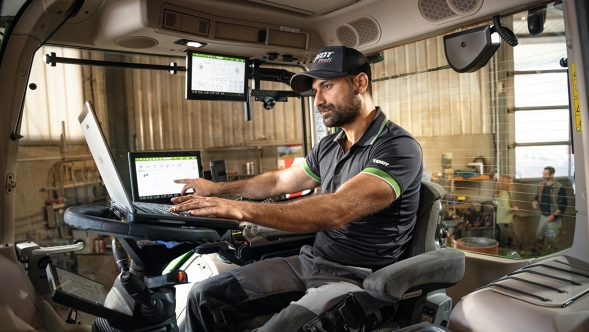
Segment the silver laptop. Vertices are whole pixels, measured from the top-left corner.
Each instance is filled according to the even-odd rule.
[[[167,212],[171,205],[170,198],[178,195],[183,186],[179,184],[170,185],[174,189],[170,190],[170,186],[161,183],[160,189],[166,188],[164,192],[157,192],[151,196],[157,196],[157,200],[147,199],[142,202],[133,203],[124,187],[105,139],[104,135],[95,115],[91,102],[86,101],[83,109],[78,118],[88,145],[102,179],[111,198],[111,209],[123,222],[154,223],[170,223],[185,226],[229,229],[238,228],[239,222],[230,219],[206,217],[196,217],[190,216],[185,213],[179,214]],[[197,163],[196,169],[192,170],[189,166],[192,159],[187,163],[182,164],[187,168],[187,172],[183,172],[178,178],[193,174],[195,178],[202,175],[202,167]],[[188,152],[185,157],[200,157],[200,153],[192,153]],[[171,171],[170,176],[166,176],[171,182],[175,176]],[[165,164],[155,163],[158,167],[163,168]],[[159,180],[163,181],[162,171]],[[170,204],[157,204],[165,201]],[[178,155],[178,151],[169,154]]]

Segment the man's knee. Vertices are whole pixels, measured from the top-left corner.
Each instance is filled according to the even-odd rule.
[[[245,299],[245,293],[233,275],[229,273],[223,273],[193,284],[191,289],[188,295],[187,304],[193,311],[194,309],[200,310],[205,307],[209,309],[207,311],[214,312],[234,305]]]
[[[193,305],[199,303],[204,293],[207,288],[205,286],[207,282],[210,279],[205,279],[205,280],[195,283],[191,288],[188,295],[188,299],[189,305]]]
[[[219,276],[221,275],[217,275],[210,278],[194,283],[190,291],[189,295],[192,297],[198,296],[197,295],[206,293],[215,283],[215,279],[220,277]]]
[[[187,302],[187,319],[190,323],[190,327],[197,326],[205,328],[205,330],[218,330],[220,331],[231,330],[231,322],[236,313],[234,307],[247,299],[246,295],[236,278],[230,273],[222,273],[194,284],[189,292]],[[197,327],[196,330],[201,330]]]

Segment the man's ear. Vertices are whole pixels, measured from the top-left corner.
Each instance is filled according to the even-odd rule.
[[[363,93],[367,91],[369,81],[368,77],[366,73],[360,72],[355,78],[355,86],[358,93]]]

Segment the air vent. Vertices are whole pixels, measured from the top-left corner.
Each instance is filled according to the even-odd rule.
[[[428,21],[436,23],[437,22],[443,21],[458,15],[451,9],[446,0],[419,0],[419,8],[422,15]]]
[[[368,44],[376,43],[380,38],[380,28],[374,19],[367,17],[362,17],[349,23],[349,25],[355,29],[358,35],[359,41],[357,46],[362,46]]]
[[[162,28],[172,30],[193,34],[195,35],[208,36],[209,30],[210,20],[196,16],[190,15],[183,13],[165,9],[163,17],[163,24]]]
[[[344,46],[346,46],[352,48],[356,48],[358,45],[359,38],[354,28],[346,24],[338,26],[338,27],[336,31],[336,35],[339,42]]]
[[[483,0],[419,0],[418,4],[420,12],[425,19],[432,23],[439,24],[454,20],[463,17],[475,14],[481,7],[483,3]]]
[[[459,15],[468,16],[475,14],[482,6],[483,0],[446,0],[451,9]]]
[[[180,29],[181,27],[181,16],[174,12],[166,11],[165,16],[164,27],[176,29]]]
[[[208,20],[200,20],[199,25],[199,30],[198,28],[199,34],[206,35],[208,34],[208,30],[209,22]]]
[[[363,16],[347,23],[339,25],[336,30],[336,37],[341,44],[348,47],[355,48],[376,43],[380,39],[381,33],[380,27],[376,21],[372,17]]]
[[[227,40],[241,42],[253,45],[263,45],[280,47],[275,51],[293,53],[298,50],[309,50],[311,31],[291,26],[285,26],[227,18],[211,15],[165,3],[162,5],[157,32],[163,34],[190,39],[194,36],[202,36],[206,38],[196,38],[196,40],[209,43],[215,40]]]

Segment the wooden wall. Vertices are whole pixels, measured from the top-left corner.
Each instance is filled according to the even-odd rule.
[[[460,74],[449,68],[444,54],[443,41],[441,36],[384,51],[384,61],[373,65],[373,93],[376,104],[380,106],[392,121],[407,129],[415,136],[422,146],[426,168],[433,171],[441,170],[441,153],[452,152],[455,157],[454,168],[466,168],[466,164],[478,156],[482,156],[490,162],[494,163],[492,105],[490,95],[490,70],[488,65],[473,73]]]

